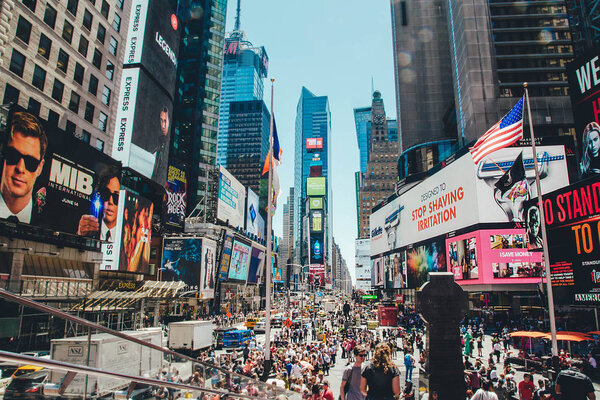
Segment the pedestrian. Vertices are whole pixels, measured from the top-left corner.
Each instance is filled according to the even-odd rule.
[[[391,400],[401,393],[399,377],[400,373],[398,369],[391,359],[391,352],[387,343],[381,343],[376,346],[374,356],[370,363],[367,364],[363,370],[361,380],[361,392],[366,396],[367,400]]]
[[[496,393],[494,393],[493,383],[490,381],[485,381],[480,389],[477,390],[471,399],[472,400],[498,400]]]
[[[500,358],[502,347],[499,340],[496,340],[493,347],[494,351],[494,355],[497,357],[497,361],[498,363],[500,362]]]
[[[401,399],[411,400],[414,400],[415,398],[414,388],[412,382],[413,381],[407,380],[405,384],[405,387],[402,393]]]
[[[532,400],[534,391],[535,391],[535,387],[532,381],[531,376],[528,372],[524,376],[524,380],[520,382],[518,386],[519,400]]]
[[[340,389],[340,400],[364,400],[365,396],[361,393],[361,369],[366,356],[366,349],[361,345],[357,345],[354,350],[356,360],[354,364],[346,368],[343,373]]]
[[[322,396],[324,400],[334,400],[334,396],[332,391],[330,387],[329,388],[329,384],[328,380],[324,380],[322,390],[323,388]]]
[[[409,349],[405,354],[404,360],[404,364],[406,368],[406,381],[412,381],[412,374],[415,362],[415,360]]]
[[[594,400],[596,399],[592,382],[590,378],[583,373],[583,362],[579,360],[574,360],[571,364],[571,368],[569,369],[563,370],[559,373],[555,383],[555,390],[556,394],[561,395],[563,399],[576,400]]]

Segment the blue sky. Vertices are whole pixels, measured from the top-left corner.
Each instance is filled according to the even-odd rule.
[[[354,173],[359,170],[359,155],[354,124],[353,108],[371,105],[371,79],[375,89],[382,92],[388,118],[396,117],[390,6],[390,0],[377,0],[366,2],[362,0],[241,0],[241,27],[254,45],[264,46],[269,57],[269,78],[275,78],[274,108],[283,157],[279,172],[282,193],[273,223],[277,235],[282,235],[282,206],[285,202],[294,178],[294,128],[296,109],[302,86],[306,87],[316,95],[329,97],[332,125],[332,144],[333,234],[354,277],[354,242],[357,232]],[[237,0],[228,0],[227,33],[233,29]],[[265,102],[270,105],[270,80],[265,80]]]

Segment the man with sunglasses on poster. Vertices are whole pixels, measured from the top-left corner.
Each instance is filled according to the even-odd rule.
[[[99,239],[110,242],[114,242],[116,234],[120,185],[118,168],[111,166],[104,170],[100,175],[96,189],[102,202],[102,221],[100,226],[98,223],[98,217],[93,215],[83,215],[80,220],[77,234],[84,236],[97,236],[100,232]]]
[[[2,177],[0,183],[0,217],[14,222],[31,223],[32,206],[32,193],[37,178],[43,170],[44,158],[48,143],[46,135],[38,119],[34,116],[25,112],[14,112],[11,117],[11,121],[7,142],[2,151],[3,159]]]

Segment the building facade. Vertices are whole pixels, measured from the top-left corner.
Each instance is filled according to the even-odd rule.
[[[371,270],[370,247],[370,239],[355,239],[355,274],[356,282],[355,286],[357,290],[361,290],[365,292],[371,290]]]
[[[600,13],[599,0],[567,0],[565,1],[569,18],[569,24],[574,52],[576,56],[581,55],[585,50],[590,49],[600,43]]]
[[[35,1],[3,1],[0,5],[0,18],[4,21],[0,30],[0,68],[3,77],[0,81],[0,98],[3,104],[13,103],[19,105],[103,152],[110,154],[112,147],[112,134],[114,130],[118,91],[125,51],[125,43],[131,4],[122,0],[88,2],[70,0],[65,2]]]

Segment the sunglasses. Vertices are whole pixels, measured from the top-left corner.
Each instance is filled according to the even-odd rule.
[[[366,357],[366,353],[361,353],[363,354],[358,354],[358,356],[362,357]]]
[[[107,188],[106,187],[99,189],[99,191],[98,191],[103,202],[108,202],[111,196],[114,204],[118,204],[119,198],[119,192],[112,192]]]
[[[22,158],[25,164],[25,168],[30,172],[35,172],[37,169],[41,161],[33,156],[25,155],[21,153],[13,147],[6,146],[2,153],[5,161],[7,165],[15,165],[19,163]]]

